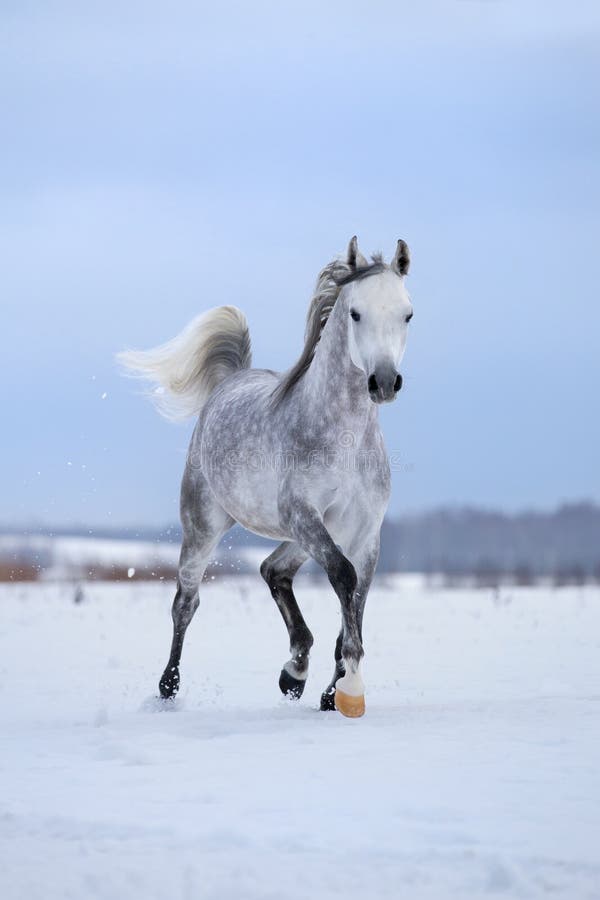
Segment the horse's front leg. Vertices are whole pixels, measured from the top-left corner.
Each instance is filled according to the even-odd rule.
[[[379,556],[379,532],[371,541],[366,541],[351,554],[353,564],[357,573],[358,582],[354,597],[359,632],[362,643],[362,624],[366,601]],[[346,670],[342,652],[344,633],[343,624],[337,639],[334,652],[335,666],[332,680],[321,696],[320,709],[324,711],[333,711],[336,707],[336,688],[338,684],[346,675]],[[339,686],[344,690],[344,682]]]
[[[359,610],[354,598],[358,580],[354,566],[338,547],[329,533],[318,510],[303,499],[289,495],[281,505],[282,518],[296,542],[324,568],[341,604],[342,622],[341,658],[344,665],[343,688],[335,697],[336,706],[345,716],[358,717],[364,714],[364,688],[360,671],[360,663],[363,653],[359,622]]]

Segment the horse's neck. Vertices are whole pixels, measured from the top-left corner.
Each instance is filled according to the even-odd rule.
[[[315,351],[314,359],[302,380],[304,396],[308,406],[313,412],[317,409],[324,422],[335,421],[342,428],[362,429],[377,424],[377,409],[368,396],[365,374],[353,364],[350,356],[348,340],[348,324],[346,320],[346,305],[340,299],[334,306]]]

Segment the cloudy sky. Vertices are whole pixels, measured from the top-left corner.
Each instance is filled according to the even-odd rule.
[[[178,486],[191,426],[174,426],[162,420],[114,366],[113,353],[124,346],[149,347],[175,334],[193,315],[215,304],[234,303],[246,312],[252,330],[255,365],[285,369],[300,352],[305,311],[317,270],[357,233],[363,250],[391,253],[399,236],[408,240],[414,261],[409,282],[415,313],[403,369],[406,390],[382,416],[388,447],[401,462],[394,476],[393,513],[457,502],[514,509],[551,506],[563,500],[600,496],[598,243],[600,239],[600,6],[594,2],[350,2],[156,3],[33,3],[5,1],[0,10],[0,306],[3,341],[0,386],[3,414],[1,523],[159,524],[177,517]]]

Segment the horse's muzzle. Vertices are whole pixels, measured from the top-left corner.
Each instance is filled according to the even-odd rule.
[[[401,388],[403,380],[401,375],[392,368],[386,368],[377,370],[368,377],[368,388],[370,397],[372,401],[379,404],[393,401]]]

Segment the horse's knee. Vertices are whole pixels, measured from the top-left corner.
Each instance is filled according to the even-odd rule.
[[[343,599],[350,598],[354,595],[358,581],[356,571],[352,563],[345,556],[341,556],[328,573],[329,580],[337,594]]]

